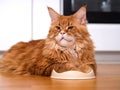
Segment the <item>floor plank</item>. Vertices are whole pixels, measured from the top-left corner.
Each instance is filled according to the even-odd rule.
[[[0,90],[120,90],[120,64],[101,64],[99,65],[98,66],[97,73],[97,77],[96,79],[86,80],[64,80],[52,79],[48,77],[36,76],[26,76],[16,75],[5,73],[0,73]]]

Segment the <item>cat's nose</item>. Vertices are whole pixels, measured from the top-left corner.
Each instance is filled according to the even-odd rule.
[[[60,34],[63,35],[66,33],[63,31],[61,31]]]

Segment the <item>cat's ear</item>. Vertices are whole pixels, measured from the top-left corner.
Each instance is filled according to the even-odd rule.
[[[80,24],[86,24],[87,23],[86,16],[86,11],[87,5],[82,6],[75,14],[72,15],[79,21]]]
[[[51,19],[52,22],[57,20],[59,16],[59,14],[54,10],[50,7],[48,7],[48,9]]]

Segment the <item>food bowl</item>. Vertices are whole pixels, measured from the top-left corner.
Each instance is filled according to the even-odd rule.
[[[72,71],[66,71],[61,73],[57,73],[53,68],[53,70],[51,74],[51,78],[60,79],[91,79],[95,78],[95,75],[93,70],[89,71],[91,72],[85,73],[78,71],[74,71],[70,70]]]

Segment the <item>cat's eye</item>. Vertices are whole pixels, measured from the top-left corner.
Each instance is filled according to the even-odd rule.
[[[58,30],[60,30],[62,28],[59,26],[54,27]]]
[[[74,26],[68,26],[67,29],[69,30],[73,29]]]

